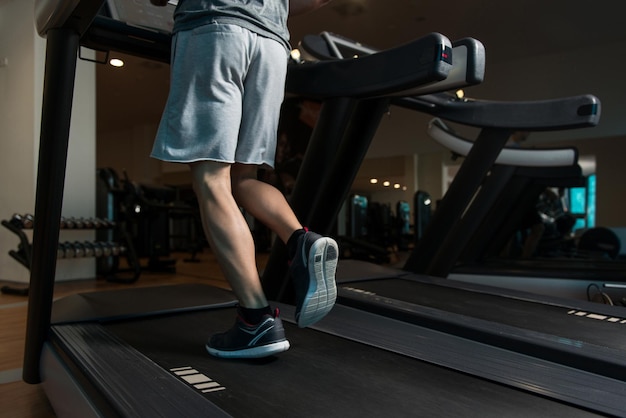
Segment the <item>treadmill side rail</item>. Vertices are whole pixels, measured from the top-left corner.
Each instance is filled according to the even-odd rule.
[[[77,375],[82,377],[81,382],[83,398],[80,404],[84,411],[93,408],[94,416],[101,416],[103,403],[111,411],[120,416],[153,417],[230,417],[227,413],[195,392],[189,390],[188,386],[138,351],[108,331],[99,324],[85,324],[53,326],[52,331],[52,341],[46,344],[43,352],[45,360],[58,371],[70,367],[66,382],[74,380]],[[42,375],[46,392],[58,391],[57,383],[63,383],[65,376]],[[55,411],[63,416],[65,411],[70,416],[77,416],[73,403],[74,397],[71,404],[54,404]],[[61,352],[66,353],[67,358],[61,362],[57,356]],[[53,402],[57,396],[48,396]],[[80,368],[71,366],[80,363]]]

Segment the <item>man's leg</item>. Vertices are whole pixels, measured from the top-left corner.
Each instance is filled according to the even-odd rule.
[[[296,320],[299,327],[309,326],[323,318],[333,307],[336,299],[336,289],[335,276],[338,254],[337,243],[332,239],[303,229],[285,198],[276,188],[257,179],[255,166],[236,164],[232,168],[233,193],[239,205],[275,232],[287,246],[290,260],[290,274],[293,281],[296,297]]]
[[[257,166],[237,163],[233,165],[231,173],[233,195],[238,204],[254,217],[276,233],[281,240],[286,243],[295,231],[302,229],[301,225],[282,193],[271,185],[257,179]]]
[[[191,164],[192,179],[194,188],[198,198],[201,216],[206,236],[231,287],[240,304],[239,313],[232,328],[224,332],[212,335],[206,345],[206,349],[211,355],[228,358],[250,358],[263,357],[279,353],[288,349],[290,345],[285,336],[284,329],[277,311],[271,311],[262,289],[256,265],[254,244],[250,230],[232,195],[230,175],[231,164],[206,161]]]
[[[232,194],[230,173],[232,165],[211,161],[203,161],[190,164],[194,189],[198,198],[201,217],[206,236],[227,280],[240,303],[243,307],[252,309],[266,307],[268,303],[264,295],[261,285],[255,259],[255,249],[253,239],[249,227],[242,214]]]

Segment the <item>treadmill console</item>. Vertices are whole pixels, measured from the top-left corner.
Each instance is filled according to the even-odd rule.
[[[178,0],[169,0],[166,7],[161,7],[150,4],[148,0],[107,0],[107,4],[112,18],[130,25],[151,29],[166,33],[171,33],[173,28],[173,16]]]
[[[72,28],[81,34],[88,28],[94,16],[101,7],[104,0],[36,0],[34,8],[34,17],[36,29],[40,36],[45,37],[50,29],[65,28]]]

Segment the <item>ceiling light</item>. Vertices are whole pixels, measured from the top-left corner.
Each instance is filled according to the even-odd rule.
[[[376,184],[378,183],[378,179],[376,178],[371,178],[370,181],[371,184]]]
[[[383,184],[383,186],[388,187],[390,186],[390,182],[388,181],[384,181]]]
[[[394,189],[400,189],[401,185],[397,183],[395,184],[394,185]]]
[[[109,64],[115,67],[123,67],[124,65],[124,61],[120,59],[116,58],[112,58],[109,62]]]

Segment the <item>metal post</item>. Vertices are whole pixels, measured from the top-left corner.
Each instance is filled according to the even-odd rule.
[[[332,162],[351,117],[357,102],[357,99],[341,98],[328,99],[323,103],[320,115],[311,137],[295,184],[290,203],[296,215],[302,222],[306,222],[310,213],[310,209],[319,194],[319,187],[324,181],[323,174],[329,172]],[[287,303],[292,296],[288,288],[287,271],[288,265],[285,244],[276,239],[262,277],[263,287],[268,299]]]
[[[435,212],[431,221],[406,263],[403,269],[416,273],[426,273],[435,256],[444,243],[452,229],[462,216],[477,190],[513,131],[508,129],[483,128],[445,195]]]
[[[309,212],[305,221],[311,229],[323,234],[329,234],[336,220],[338,213],[349,194],[350,190],[369,148],[371,142],[379,127],[381,118],[389,109],[389,98],[376,98],[361,101],[356,108],[352,117],[351,122],[338,149],[324,181],[319,188],[315,202],[309,208]]]
[[[57,254],[67,157],[70,124],[79,40],[79,35],[74,29],[50,29],[47,34],[46,58],[37,182],[33,239],[33,260],[31,269],[28,314],[23,374],[24,381],[35,384],[41,382],[40,369],[40,355],[50,327]]]
[[[426,272],[427,274],[440,277],[447,277],[450,273],[469,242],[486,217],[489,211],[508,183],[515,171],[515,166],[505,166],[501,165],[494,168],[484,182],[469,207],[460,219],[450,231],[446,239],[442,244]]]

